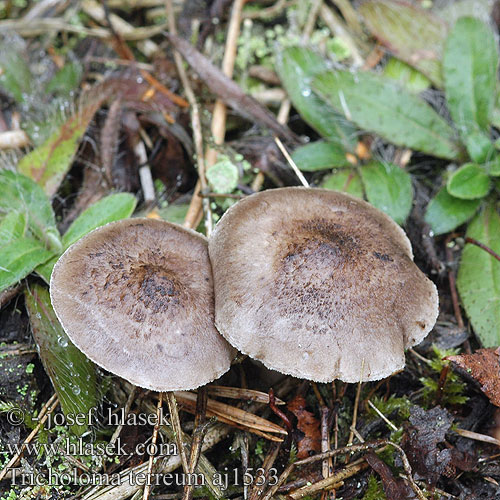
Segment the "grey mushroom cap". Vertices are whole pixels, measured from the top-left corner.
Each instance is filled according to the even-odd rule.
[[[56,263],[51,278],[50,291],[53,307],[62,325],[72,342],[96,364],[138,386],[158,391],[190,390],[221,377],[229,368],[235,352],[214,327],[214,304],[212,272],[208,255],[206,238],[195,232],[165,221],[149,219],[129,219],[108,224],[93,231],[70,247]]]
[[[214,272],[216,326],[228,341],[243,353],[264,363],[267,367],[287,374],[320,382],[327,382],[338,379],[348,382],[378,380],[403,369],[405,362],[404,349],[420,342],[432,328],[438,316],[438,297],[436,287],[414,264],[411,245],[403,230],[388,216],[364,201],[345,194],[328,190],[294,187],[263,191],[243,199],[228,210],[218,223],[209,241],[209,253]]]

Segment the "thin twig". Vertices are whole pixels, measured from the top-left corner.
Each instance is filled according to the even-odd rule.
[[[132,386],[132,388],[127,399],[126,403],[124,407],[124,418],[126,419],[129,413],[135,398],[137,390],[137,386]],[[120,434],[123,428],[123,423],[120,423],[117,427],[110,440],[110,444],[113,445],[116,441]]]
[[[332,33],[342,39],[346,44],[350,50],[353,61],[356,66],[361,66],[364,62],[359,50],[358,45],[349,32],[345,24],[337,14],[325,4],[323,4],[320,9],[320,16]]]
[[[308,42],[310,37],[313,32],[320,9],[323,4],[323,0],[312,0],[307,19],[303,29],[302,38],[302,42]]]
[[[291,0],[287,2],[287,0],[277,0],[277,2],[271,6],[267,8],[247,12],[243,14],[243,19],[269,19],[275,17],[279,15],[286,9],[293,5],[298,0]]]
[[[450,291],[453,307],[455,317],[457,322],[457,326],[462,330],[464,330],[465,326],[461,312],[459,302],[457,290],[456,285],[456,281],[455,272],[452,266],[453,259],[453,254],[451,246],[451,241],[455,235],[451,234],[446,238],[445,243],[446,258],[448,270],[448,276]]]
[[[269,406],[272,411],[280,418],[281,418],[287,429],[288,434],[290,435],[293,431],[293,427],[290,421],[284,412],[281,411],[276,405],[276,399],[274,395],[274,390],[270,387],[269,394]]]
[[[0,309],[2,308],[13,298],[22,291],[24,285],[25,284],[21,283],[13,287],[8,288],[0,293]]]
[[[472,244],[480,248],[485,251],[492,256],[497,260],[500,261],[500,255],[493,250],[489,247],[475,239],[470,237],[466,237],[464,242]]]
[[[180,421],[176,399],[174,393],[170,391],[166,393],[169,410],[171,419],[172,427],[173,428],[182,465],[184,471],[187,475],[189,469],[186,454],[182,437],[183,433],[180,423]]]
[[[393,431],[397,431],[399,429],[378,409],[369,399],[367,402],[368,404],[379,416]]]
[[[281,443],[272,443],[270,448],[266,456],[262,465],[262,476],[260,475],[256,477],[250,494],[249,496],[249,500],[259,500],[261,497],[269,481],[269,473],[275,461],[278,456],[279,451],[281,447]]]
[[[227,33],[223,62],[222,63],[222,72],[225,77],[231,78],[233,73],[234,65],[236,57],[237,41],[239,35],[242,9],[246,0],[235,0],[232,10]],[[211,129],[213,140],[215,145],[220,145],[224,143],[226,124],[226,105],[221,99],[217,99],[213,111]],[[200,217],[203,201],[198,195],[203,188],[201,178],[200,178],[196,185],[185,221],[183,225],[192,224],[194,228],[201,219]],[[210,148],[205,155],[205,169],[209,169],[217,161],[217,150],[214,148]],[[181,43],[180,38],[177,42]]]
[[[231,15],[227,32],[224,56],[222,63],[222,71],[225,76],[231,78],[233,74],[237,50],[237,42],[240,31],[241,16],[245,0],[235,0],[232,8]],[[226,105],[222,99],[217,99],[214,107],[211,128],[213,140],[216,145],[222,145],[225,137],[227,112]],[[216,163],[218,152],[215,148],[210,148],[207,152],[206,157],[206,161],[208,168]]]
[[[274,139],[280,150],[285,157],[288,162],[296,175],[304,187],[309,187],[309,183],[300,170],[286,149],[281,140],[276,136]]]
[[[387,440],[378,440],[372,442],[356,445],[348,446],[315,455],[295,462],[288,465],[282,473],[276,484],[269,489],[262,497],[262,500],[270,500],[275,495],[278,490],[285,482],[293,470],[294,468],[305,465],[308,465],[316,462],[322,460],[339,455],[346,454],[352,454],[357,452],[369,450],[383,446],[387,444]]]
[[[352,422],[348,441],[348,445],[352,444],[356,427],[357,422],[357,418],[359,403],[361,391],[364,368],[364,359],[362,360],[361,371],[360,381],[358,384],[354,405]]]
[[[174,59],[177,71],[185,92],[187,100],[190,106],[191,120],[198,172],[199,181],[193,195],[191,203],[195,205],[195,210],[192,209],[188,219],[187,213],[184,225],[193,228],[197,225],[196,220],[200,211],[202,207],[206,217],[205,221],[207,236],[211,235],[212,227],[212,215],[210,205],[210,200],[200,200],[198,196],[199,192],[207,190],[206,170],[203,146],[203,135],[199,108],[195,95],[184,67],[182,57],[178,51],[174,49]],[[169,29],[172,34],[177,34],[177,30],[173,5],[173,0],[166,0],[166,7]],[[192,217],[192,212],[195,212],[195,217]]]
[[[333,474],[329,477],[312,484],[302,487],[288,494],[288,498],[292,500],[298,500],[306,496],[311,495],[326,489],[334,489],[342,484],[343,480],[353,476],[362,470],[370,466],[365,462],[361,461],[359,463],[355,463]]]
[[[49,415],[56,409],[59,404],[59,401],[55,393],[44,405],[38,417],[38,424],[23,442],[19,450],[4,467],[0,472],[0,482],[4,479],[8,471],[16,466],[28,444],[32,441],[47,420]]]
[[[161,420],[162,416],[163,393],[160,392],[159,394],[157,406],[156,411],[156,420],[153,432],[151,444],[154,450],[156,443]],[[148,500],[151,488],[151,484],[152,474],[154,459],[154,455],[151,453],[149,457],[147,473],[147,480],[144,489],[143,496],[143,500]]]
[[[207,393],[206,387],[203,387],[198,390],[197,397],[195,421],[195,426],[192,439],[190,457],[188,466],[190,475],[194,473],[196,469],[201,452],[201,448],[203,443],[203,439],[208,427],[206,423]],[[193,495],[193,490],[194,484],[189,480],[184,487],[183,500],[191,500]]]
[[[461,436],[478,441],[494,444],[500,447],[500,440],[488,435],[477,433],[469,430],[456,428],[454,431]]]

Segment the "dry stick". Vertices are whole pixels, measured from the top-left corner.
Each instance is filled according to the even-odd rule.
[[[313,0],[311,7],[308,14],[308,17],[304,26],[302,37],[302,42],[307,42],[310,36],[314,29],[315,23],[316,25],[316,20],[324,0]]]
[[[289,98],[285,98],[282,102],[277,116],[277,122],[283,125],[287,122],[291,107],[291,102]],[[265,180],[265,176],[263,172],[259,171],[254,180],[252,184],[252,190],[256,192],[260,190]]]
[[[261,500],[270,500],[275,495],[278,490],[285,482],[295,467],[312,464],[318,461],[339,455],[352,453],[369,450],[388,444],[386,440],[378,440],[373,442],[357,445],[348,446],[315,455],[298,461],[288,465],[286,469],[282,473],[276,484],[272,487],[263,495]]]
[[[124,407],[124,414],[125,420],[129,413],[135,398],[137,390],[137,386],[132,386],[132,388],[127,399],[126,403]],[[110,440],[110,444],[113,445],[116,441],[120,434],[124,426],[121,422],[117,427]]]
[[[450,248],[450,243],[454,236],[453,234],[447,237],[445,241],[445,245],[446,257],[448,268],[448,278],[454,313],[457,322],[457,326],[462,330],[464,330],[465,326],[461,312],[459,302],[457,290],[456,285],[456,280],[455,273],[451,266],[451,262],[453,261],[453,254],[451,246]]]
[[[156,412],[156,420],[154,428],[151,442],[154,449],[156,444],[160,423],[162,417],[162,413],[163,393],[160,392],[159,395]],[[151,488],[152,471],[153,469],[154,455],[151,453],[149,457],[147,473],[147,479],[143,494],[143,500],[148,500]]]
[[[326,405],[324,400],[315,382],[312,382],[312,387],[317,399],[320,406],[321,422],[321,451],[324,452],[328,451],[330,448],[330,443],[328,425],[329,409]],[[332,468],[332,462],[331,457],[323,461],[322,466],[322,473],[324,479],[330,476],[330,472]]]
[[[267,19],[278,16],[280,13],[298,1],[296,0],[291,0],[287,2],[287,0],[279,0],[270,7],[253,11],[247,12],[243,15],[243,19]]]
[[[225,76],[231,78],[233,73],[237,47],[237,41],[239,34],[242,10],[245,0],[235,0],[231,14],[228,28],[224,56],[222,64],[222,71]],[[213,111],[211,129],[212,134],[215,145],[220,145],[224,142],[226,123],[226,106],[221,99],[217,99]],[[194,228],[199,222],[203,202],[199,194],[203,187],[200,179],[196,185],[184,224],[184,225],[191,224]],[[216,162],[217,156],[217,150],[210,147],[205,157],[205,168],[208,169]]]
[[[358,384],[355,400],[353,412],[353,417],[349,437],[348,441],[348,445],[352,444],[356,428],[359,403],[360,396],[361,392],[362,383],[364,368],[364,359],[362,360],[361,373],[360,381]]]
[[[22,283],[15,286],[7,289],[0,293],[0,309],[1,309],[13,298],[19,293],[20,293],[24,285]]]
[[[488,435],[486,435],[463,429],[454,429],[455,432],[461,436],[471,439],[483,442],[494,444],[500,447],[500,440]]]
[[[268,484],[269,480],[269,473],[278,455],[279,451],[281,447],[281,443],[272,443],[269,451],[266,456],[262,465],[263,472],[262,476],[258,476],[254,479],[259,482],[255,482],[252,490],[249,496],[249,500],[259,500],[263,493],[265,488]]]
[[[192,198],[191,203],[183,225],[194,229],[197,225],[196,221],[199,217],[200,210],[203,208],[206,218],[205,223],[208,236],[212,230],[212,215],[210,205],[210,200],[202,200],[199,196],[200,190],[207,189],[206,171],[203,148],[203,139],[202,128],[198,104],[195,95],[184,67],[182,57],[177,50],[174,50],[174,59],[177,71],[185,92],[188,103],[189,102],[191,114],[191,124],[193,132],[193,139],[196,155],[198,174],[198,180]],[[173,0],[166,0],[166,7],[169,29],[172,34],[177,34],[177,30],[173,5]]]
[[[180,423],[180,421],[177,404],[174,393],[172,392],[167,392],[166,395],[171,419],[172,427],[174,432],[181,461],[183,469],[186,474],[188,473],[188,463],[182,437],[183,433]]]
[[[358,14],[354,8],[349,0],[332,0],[337,7],[340,11],[347,24],[352,31],[361,36],[363,35],[363,29],[361,24],[359,20]]]
[[[289,465],[281,475],[277,483],[263,496],[261,500],[270,500],[284,483],[294,468],[299,466],[311,464],[329,457],[332,457],[343,454],[350,454],[362,451],[366,451],[382,447],[378,452],[382,451],[385,447],[390,446],[394,447],[399,451],[405,472],[408,476],[408,480],[414,492],[420,500],[425,500],[423,493],[415,482],[412,477],[412,471],[407,457],[403,449],[398,445],[388,440],[383,439],[357,445],[348,446],[303,459]],[[357,464],[357,461],[350,466]]]
[[[336,13],[326,5],[322,5],[320,9],[320,16],[324,22],[333,34],[342,38],[350,50],[353,61],[356,66],[361,66],[364,62],[356,43],[348,31],[344,23]]]
[[[306,39],[312,34],[319,11],[322,5],[322,1],[317,1],[311,8],[307,21],[302,34],[303,39]],[[277,117],[277,122],[283,125],[287,123],[291,107],[291,100],[287,97],[282,101]],[[264,182],[265,178],[264,174],[261,170],[257,175],[254,180],[251,187],[256,192],[260,190]],[[297,174],[304,185],[303,177],[308,187],[308,185],[303,175],[301,179],[301,177]],[[277,143],[281,150],[282,149],[278,142]],[[292,169],[293,165],[297,166],[293,162]],[[297,172],[294,167],[294,171]]]
[[[309,187],[309,183],[300,170],[286,149],[281,140],[276,136],[274,139],[280,150],[290,165],[292,169],[304,187]]]
[[[312,33],[320,10],[323,4],[323,0],[314,0],[309,12],[303,31],[302,36],[303,41],[308,40]],[[279,138],[275,136],[274,140],[299,179],[303,186],[308,187],[310,186],[304,176],[295,163],[282,143]],[[284,124],[286,123],[290,110],[290,101],[287,103],[283,103],[285,107],[283,114]]]
[[[19,450],[5,466],[0,472],[0,482],[4,479],[9,470],[16,466],[26,447],[33,439],[42,427],[48,418],[49,415],[57,408],[59,401],[55,393],[45,404],[42,408],[38,418],[39,422],[38,424],[28,436],[22,444]]]
[[[379,416],[393,431],[397,431],[399,429],[378,409],[368,398],[367,402],[368,404]]]
[[[365,462],[360,462],[343,469],[335,473],[329,477],[310,485],[305,486],[294,491],[289,494],[287,498],[294,500],[298,500],[308,495],[313,495],[317,492],[327,489],[334,489],[341,486],[344,480],[353,476],[362,470],[370,466]]]
[[[207,391],[206,386],[199,389],[197,394],[195,425],[192,439],[190,457],[188,467],[188,475],[194,474],[200,455],[204,436],[209,427],[205,422],[206,418],[207,398]],[[190,481],[188,481],[184,488],[183,500],[191,500],[193,495],[193,490],[194,484]]]
[[[143,463],[141,465],[127,469],[119,473],[119,480],[117,486],[105,486],[98,489],[94,488],[87,494],[83,498],[83,500],[125,500],[135,494],[141,487],[137,480],[138,474],[144,474],[147,469],[147,464]],[[206,451],[228,436],[230,429],[228,426],[217,425],[208,431],[201,451]],[[165,458],[162,462],[158,462],[157,473],[164,474],[170,473],[182,465],[180,459],[180,455],[172,455]]]
[[[154,184],[150,167],[148,163],[147,154],[144,143],[141,139],[134,148],[134,152],[139,162],[140,167],[139,170],[139,176],[145,204],[150,206],[156,199]]]

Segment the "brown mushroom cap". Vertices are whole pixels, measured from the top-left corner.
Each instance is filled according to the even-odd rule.
[[[216,379],[229,369],[234,351],[214,327],[214,305],[212,271],[208,255],[206,238],[195,232],[164,221],[148,219],[129,219],[108,224],[93,231],[70,247],[57,262],[52,273],[50,288],[52,304],[61,323],[73,343],[94,362],[107,370],[128,380],[138,386],[158,391],[186,390],[195,388]]]
[[[338,379],[348,382],[378,380],[402,369],[405,363],[404,349],[420,342],[434,326],[438,312],[438,299],[436,287],[414,264],[410,243],[403,230],[385,214],[362,200],[330,190],[302,188],[280,188],[261,192],[243,199],[228,210],[217,225],[209,241],[209,252],[214,272],[216,326],[228,341],[242,352],[261,361],[268,367],[290,375],[322,382]]]

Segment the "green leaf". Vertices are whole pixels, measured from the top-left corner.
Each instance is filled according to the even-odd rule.
[[[78,120],[74,119],[64,124],[55,132],[42,144],[26,155],[18,162],[18,171],[31,178],[43,187],[48,196],[54,195],[63,179],[71,164],[80,141],[87,127],[87,123],[77,123]]]
[[[161,218],[167,221],[175,223],[182,225],[183,224],[189,208],[189,204],[178,203],[180,204],[170,204],[166,207],[159,210],[159,214]]]
[[[488,193],[491,187],[491,182],[489,177],[485,170],[481,166],[474,163],[467,163],[463,165],[452,174],[448,180],[447,185],[448,193],[458,198],[468,200],[482,198]]]
[[[492,347],[500,345],[500,262],[483,250],[472,244],[467,244],[463,250],[457,280],[457,285],[466,313],[470,319],[475,332],[485,347]],[[477,240],[497,253],[500,253],[500,217],[494,203],[490,203],[469,225],[466,236]]]
[[[134,195],[127,193],[112,194],[100,200],[85,210],[70,226],[62,238],[64,249],[66,249],[92,230],[111,222],[130,217],[135,209],[137,201]]]
[[[489,22],[491,18],[491,12],[494,1],[492,0],[455,0],[452,2],[445,2],[442,4],[435,5],[434,12],[437,15],[446,22],[449,26],[453,26],[459,18],[469,16],[475,17],[480,19],[484,22]]]
[[[96,381],[96,371],[94,366],[87,357],[72,344],[59,322],[52,307],[48,290],[40,285],[35,285],[25,291],[25,299],[34,338],[44,367],[55,389],[63,411],[67,418],[79,415],[89,415],[90,410],[97,407],[98,403]],[[80,435],[87,430],[88,417],[83,425],[72,425],[71,429],[75,434]]]
[[[425,75],[438,87],[442,87],[441,66],[441,54],[446,34],[446,24],[428,12],[404,2],[389,0],[369,0],[360,5],[359,10],[372,34],[394,55],[417,69]]]
[[[320,187],[337,191],[345,192],[363,200],[364,194],[363,185],[359,174],[353,169],[344,169],[336,171],[324,179],[320,186]]]
[[[238,186],[239,174],[238,167],[229,160],[225,159],[219,161],[207,170],[206,175],[207,180],[215,193],[230,193]]]
[[[63,247],[63,251],[77,241],[86,234],[96,228],[111,222],[130,217],[134,211],[137,200],[133,195],[126,193],[120,193],[107,196],[94,204],[81,213],[70,226],[62,238]],[[49,284],[52,270],[59,256],[55,257],[36,269],[37,273]]]
[[[347,160],[345,152],[341,146],[334,143],[321,141],[317,141],[297,148],[291,156],[294,161],[300,170],[305,171],[316,171],[328,169],[334,167],[346,167],[351,166]]]
[[[473,132],[468,134],[466,138],[466,145],[467,151],[469,155],[473,162],[478,163],[483,163],[494,157],[495,149],[494,145],[488,137],[484,133],[478,132]]]
[[[80,63],[73,61],[65,64],[52,78],[45,87],[45,93],[54,93],[66,95],[78,87],[82,76],[83,69]]]
[[[386,163],[373,163],[361,167],[360,172],[367,198],[370,203],[387,214],[400,224],[404,223],[412,208],[413,194],[411,183],[411,179],[408,173],[394,164]]]
[[[384,74],[386,77],[396,81],[402,86],[412,93],[419,93],[428,88],[431,83],[429,79],[425,77],[422,73],[416,70],[409,65],[393,57],[391,57],[384,68]]]
[[[342,145],[348,151],[353,151],[356,143],[355,130],[343,117],[311,91],[311,81],[314,75],[327,69],[324,59],[314,51],[299,47],[289,47],[281,52],[276,59],[276,69],[289,96],[294,106],[305,121],[324,138]]]
[[[15,172],[8,170],[0,170],[0,215],[9,213],[13,211],[24,215],[29,229],[34,236],[44,243],[47,248],[57,252],[61,250],[61,243],[59,233],[56,226],[54,214],[49,200],[39,185],[29,178]]]
[[[424,101],[384,78],[367,72],[352,73],[348,71],[329,71],[316,76],[313,81],[313,88],[336,109],[361,128],[378,134],[394,144],[407,147],[446,159],[457,159],[460,154],[453,129]]]
[[[464,200],[451,196],[444,186],[430,202],[427,207],[425,216],[425,220],[430,226],[435,235],[445,234],[455,229],[472,218],[477,211],[481,203],[481,199],[475,200]]]
[[[87,93],[78,112],[67,120],[53,133],[49,136],[47,140],[22,158],[18,164],[18,171],[34,180],[42,187],[49,197],[54,195],[71,165],[79,144],[89,124],[95,113],[114,90],[112,86],[97,86]]]
[[[12,241],[20,238],[25,235],[27,227],[27,223],[25,215],[22,213],[14,211],[6,214],[0,221],[0,248],[6,245]]]
[[[0,53],[0,86],[4,88],[18,103],[26,102],[27,96],[31,96],[33,84],[33,77],[27,59],[26,55],[20,47],[9,47],[9,50],[5,50],[8,45],[4,44]]]
[[[45,262],[52,257],[54,253],[46,249],[41,242],[31,238],[19,238],[9,242],[0,248],[0,292],[17,283],[28,275],[39,265]]]
[[[447,40],[443,60],[443,69],[447,102],[452,117],[463,136],[478,129],[487,132],[495,101],[496,83],[496,76],[498,65],[498,56],[495,39],[490,29],[478,19],[471,17],[466,17],[458,20],[451,31]]]
[[[500,176],[500,156],[498,153],[493,159],[493,160],[485,165],[487,169],[489,175],[495,177]]]

